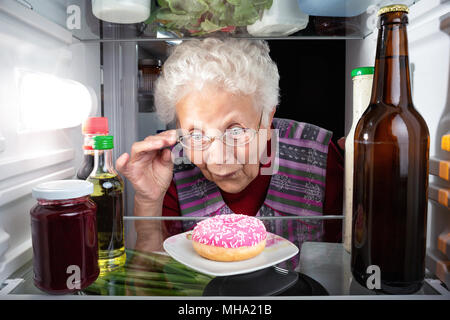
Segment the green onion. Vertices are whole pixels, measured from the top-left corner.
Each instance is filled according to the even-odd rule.
[[[203,290],[195,289],[187,289],[179,290],[156,288],[143,288],[134,286],[130,286],[108,282],[107,284],[99,284],[95,282],[83,291],[92,294],[103,295],[118,295],[122,296],[127,295],[133,295],[156,296],[200,296],[203,294]]]
[[[125,266],[117,270],[103,274],[92,284],[88,288],[84,289],[84,293],[102,295],[134,295],[157,296],[201,296],[205,287],[214,277],[199,273],[168,256],[161,254],[140,252],[133,250],[126,250],[127,258],[127,262]]]

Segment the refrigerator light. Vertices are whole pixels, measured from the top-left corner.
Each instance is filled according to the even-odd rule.
[[[95,92],[82,84],[73,80],[60,78],[50,74],[25,71],[21,71],[19,80],[20,108],[20,127],[19,131],[43,131],[75,127],[81,124],[96,108],[96,103]]]

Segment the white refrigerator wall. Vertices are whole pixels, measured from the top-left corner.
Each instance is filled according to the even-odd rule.
[[[408,33],[409,43],[409,54],[411,69],[411,75],[413,95],[413,101],[416,108],[424,118],[428,126],[430,134],[430,156],[437,155],[444,159],[450,157],[440,149],[441,138],[444,133],[450,131],[450,84],[449,80],[450,70],[450,39],[449,35],[450,23],[450,1],[440,0],[421,0],[410,8]],[[378,32],[376,30],[363,41],[357,40],[347,40],[346,69],[346,133],[350,130],[352,118],[352,87],[351,70],[357,67],[366,66],[373,66],[375,62],[376,45]],[[436,248],[438,235],[448,229],[450,225],[450,216],[447,209],[429,200],[428,213],[427,247]],[[438,182],[438,178],[430,176],[430,183]]]
[[[24,130],[21,121],[21,96],[19,85],[22,70],[25,70],[77,81],[91,90],[93,106],[91,115],[99,115],[100,97],[100,52],[98,44],[82,44],[73,39],[71,32],[13,0],[1,0],[0,5],[0,282],[25,262],[31,258],[31,238],[29,210],[36,202],[31,196],[31,188],[41,182],[74,177],[76,170],[82,159],[82,138],[80,125],[64,129],[47,130]],[[62,10],[51,11],[51,7],[46,9],[46,15],[54,15],[54,20],[64,21],[66,12]],[[68,96],[67,100],[77,98]]]

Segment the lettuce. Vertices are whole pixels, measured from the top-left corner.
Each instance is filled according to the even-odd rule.
[[[146,23],[150,24],[156,22],[160,24],[168,31],[187,32],[193,35],[201,35],[217,31],[230,32],[234,32],[236,27],[243,27],[252,24],[261,17],[264,10],[269,9],[272,5],[273,0],[156,0],[159,6]]]

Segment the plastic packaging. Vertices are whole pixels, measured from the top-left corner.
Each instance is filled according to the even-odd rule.
[[[92,0],[92,10],[94,15],[99,19],[107,22],[129,24],[142,22],[148,19],[150,15],[151,0]]]
[[[358,15],[366,11],[369,6],[375,2],[372,0],[298,0],[298,3],[301,10],[306,13],[313,16],[319,16],[342,17],[350,17]]]
[[[264,10],[262,19],[256,21],[254,24],[247,26],[247,32],[253,36],[286,36],[306,28],[309,20],[309,16],[301,11],[296,0],[274,0],[272,6],[269,10]]]
[[[347,252],[351,252],[352,215],[353,209],[353,204],[352,200],[353,194],[353,172],[354,140],[355,128],[360,118],[369,105],[371,95],[374,69],[373,67],[360,67],[352,70],[353,88],[353,118],[351,128],[345,140],[345,167],[344,190],[344,206],[343,204],[345,218],[344,233],[344,247]]]
[[[62,180],[43,183],[33,188],[32,193],[38,202],[30,211],[32,236],[34,282],[36,286],[47,293],[56,294],[74,293],[85,288],[96,280],[99,274],[96,217],[97,205],[88,197],[94,190],[92,182],[78,180]]]

